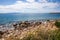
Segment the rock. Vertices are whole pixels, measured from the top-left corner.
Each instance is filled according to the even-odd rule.
[[[0,38],[2,38],[2,35],[5,33],[1,31],[0,31]]]
[[[3,35],[5,33],[1,31],[0,30],[0,34]]]
[[[14,23],[13,26],[15,29],[16,30],[17,29],[17,25],[18,24]]]
[[[21,22],[19,23],[19,27],[23,27],[21,28],[26,27],[27,27],[31,24],[27,21],[23,22]]]

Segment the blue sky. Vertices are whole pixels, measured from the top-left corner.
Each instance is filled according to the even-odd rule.
[[[23,13],[42,13],[55,12],[60,12],[60,0],[0,0],[0,13],[10,13],[14,12]]]
[[[10,5],[16,3],[16,1],[20,1],[27,2],[27,0],[0,0],[0,5]],[[60,1],[60,0],[46,0],[49,2],[59,3]],[[39,2],[39,0],[35,0],[35,2]]]

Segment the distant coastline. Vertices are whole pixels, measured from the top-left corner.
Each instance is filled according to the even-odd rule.
[[[50,12],[51,14],[55,13],[60,14],[60,12]]]

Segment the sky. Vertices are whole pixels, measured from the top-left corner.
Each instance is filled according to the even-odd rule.
[[[60,12],[60,0],[0,0],[0,13],[16,13],[14,12],[19,13],[47,13],[56,12]]]

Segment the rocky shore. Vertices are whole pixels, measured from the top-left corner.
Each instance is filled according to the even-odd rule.
[[[33,31],[32,32],[38,29],[41,30],[47,31],[48,30],[55,30],[59,28],[56,28],[56,26],[54,24],[56,20],[47,20],[45,21],[22,21],[17,23],[13,23],[6,25],[1,25],[0,28],[0,40],[10,40],[14,39],[10,37],[12,37],[21,39],[25,37],[29,31]]]

